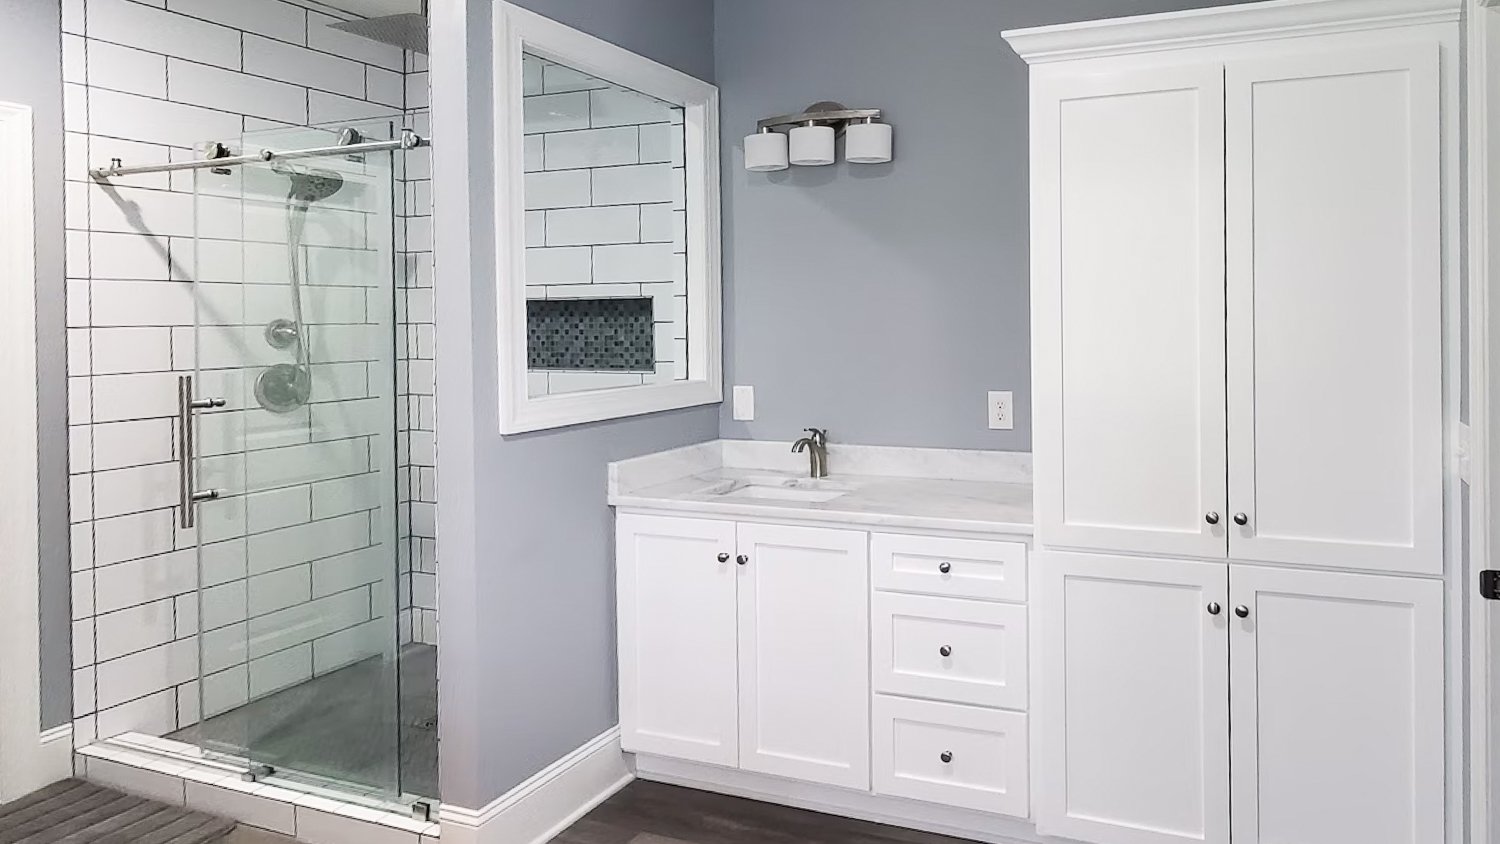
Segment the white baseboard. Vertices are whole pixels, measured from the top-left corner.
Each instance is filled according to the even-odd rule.
[[[1029,822],[962,809],[787,779],[697,763],[637,754],[635,758],[636,776],[643,780],[659,782],[878,823],[995,844],[1039,844],[1044,841]]]
[[[614,727],[580,747],[481,809],[470,809],[445,803],[440,810],[442,844],[544,844],[634,779],[621,748],[619,727]]]

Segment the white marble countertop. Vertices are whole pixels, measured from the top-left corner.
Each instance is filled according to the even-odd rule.
[[[830,478],[815,481],[808,478],[807,455],[791,453],[789,443],[720,440],[610,464],[609,503],[618,507],[738,518],[849,524],[871,527],[931,529],[1026,535],[1033,532],[1030,455],[1016,453],[830,445],[829,453]],[[747,485],[752,493],[825,497],[829,500],[790,500],[743,496]]]

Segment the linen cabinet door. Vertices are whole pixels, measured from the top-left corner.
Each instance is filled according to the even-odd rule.
[[[728,766],[737,762],[737,661],[735,529],[734,522],[627,515],[617,517],[617,601],[621,731],[624,750]]]
[[[1241,566],[1231,573],[1231,641],[1233,833],[1234,844],[1281,844],[1285,842],[1358,842],[1362,844],[1433,844],[1444,841],[1444,729],[1443,586],[1441,581]]]
[[[870,788],[870,707],[867,533],[853,531],[741,523],[738,528],[739,564],[739,767],[744,770],[858,789]]]
[[[1032,571],[1036,592],[1031,610],[1038,646],[1033,669],[1035,740],[1033,748],[1035,815],[1041,834],[1102,844],[1227,844],[1229,837],[1228,575],[1225,564],[1077,554],[1038,553]]]
[[[1223,107],[1221,66],[1214,64],[1068,76],[1046,67],[1032,68],[1032,279],[1035,490],[1038,541],[1045,547],[1128,551],[1157,555],[1222,558],[1226,554],[1224,395]]]
[[[1315,51],[1227,65],[1228,241],[1228,353],[1231,557],[1291,564],[1436,574],[1442,571],[1442,294],[1439,45],[1434,41],[1344,50],[1317,41]]]

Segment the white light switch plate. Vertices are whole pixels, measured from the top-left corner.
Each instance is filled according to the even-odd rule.
[[[993,430],[1014,430],[1014,418],[1013,395],[1012,391],[989,391],[988,396],[988,427]]]
[[[754,390],[753,386],[733,386],[733,420],[738,421],[753,421],[755,417],[755,409]]]

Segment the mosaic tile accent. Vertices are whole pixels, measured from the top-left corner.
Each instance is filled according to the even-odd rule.
[[[533,370],[652,371],[656,366],[653,320],[653,299],[649,297],[527,300],[528,367]]]

